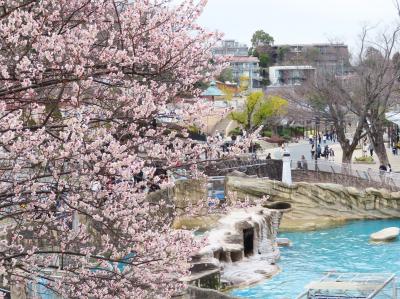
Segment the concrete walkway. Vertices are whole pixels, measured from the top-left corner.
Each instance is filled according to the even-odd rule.
[[[307,160],[311,160],[311,146],[308,141],[303,139],[296,143],[290,143],[286,145],[288,149],[291,154],[293,161],[297,161],[301,159],[301,154],[305,156]],[[373,158],[375,162],[374,164],[354,164],[354,158],[362,156],[362,149],[356,149],[353,154],[352,168],[363,170],[367,170],[370,169],[374,171],[379,171],[379,160],[376,154],[374,152]],[[262,146],[264,153],[271,153],[272,158],[280,159],[282,154],[282,148],[276,145],[263,142],[259,142]],[[400,155],[393,155],[391,149],[387,148],[387,152],[390,164],[391,164],[393,172],[400,172]],[[341,163],[343,153],[341,147],[339,143],[330,143],[329,140],[326,144],[335,151],[335,156],[334,163]],[[325,161],[324,157],[319,159],[322,161]]]
[[[392,168],[392,172],[400,172],[400,155],[394,155],[392,154],[392,150],[386,147],[388,158]],[[366,169],[370,168],[373,170],[378,171],[380,165],[378,157],[374,151],[373,158],[376,164],[352,164],[356,167],[363,170],[368,170]],[[339,164],[342,160],[342,155],[343,153],[339,143],[332,146],[335,152],[335,161]],[[355,157],[361,157],[362,155],[362,149],[356,149],[353,154],[353,162]],[[369,156],[369,151],[368,154]]]

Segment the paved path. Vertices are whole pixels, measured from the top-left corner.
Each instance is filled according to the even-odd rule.
[[[393,173],[394,172],[400,172],[400,155],[395,156],[394,154],[393,156],[391,149],[387,148],[387,154],[389,159],[389,163],[391,164]],[[365,170],[369,168],[373,170],[378,171],[379,169],[380,163],[379,165],[379,160],[376,154],[374,152],[373,158],[376,163],[374,164],[352,164],[355,166],[360,169]],[[341,162],[342,158],[342,152],[341,148],[339,144],[335,144],[333,148],[337,154],[336,158],[336,162]],[[362,150],[360,149],[356,149],[353,155],[353,159],[354,161],[354,157],[361,157],[362,155]]]
[[[305,156],[307,160],[312,160],[311,153],[311,146],[308,140],[300,140],[299,143],[290,143],[287,147],[291,155],[293,161],[295,161],[300,160],[302,155],[304,155]],[[272,157],[278,159],[282,158],[281,157],[282,153],[281,147],[274,147],[272,148],[264,148],[265,153],[266,152],[270,152]],[[327,141],[327,145],[330,147],[335,144],[334,143]],[[337,158],[336,161],[340,161]]]
[[[301,155],[305,155],[307,160],[312,160],[311,155],[311,146],[307,140],[300,140],[300,143],[290,143],[287,147],[291,155],[293,161],[297,161],[301,159]],[[392,167],[393,172],[400,172],[400,155],[393,155],[391,149],[387,148],[387,150],[389,161]],[[374,164],[353,164],[352,167],[356,169],[365,170],[370,169],[374,171],[379,171],[379,159],[374,152],[373,158],[376,163]],[[332,147],[335,153],[335,163],[341,163],[343,154],[339,143],[332,143],[327,140],[327,146]],[[280,147],[272,147],[272,149],[271,145],[263,147],[266,153],[270,152],[273,158],[280,159],[282,154],[282,151]],[[355,157],[362,157],[362,149],[358,149],[354,151],[353,158],[353,162]],[[319,160],[325,160],[323,157]]]

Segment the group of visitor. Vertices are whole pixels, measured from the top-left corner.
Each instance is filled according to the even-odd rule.
[[[323,151],[320,144],[317,145],[316,150],[313,143],[311,146],[311,155],[312,159],[318,159],[324,156],[325,160],[331,161],[333,162],[335,158],[335,153],[332,147],[330,147],[327,145],[325,145]]]
[[[363,156],[364,158],[365,156],[366,158],[368,151],[371,157],[372,157],[374,152],[374,147],[371,141],[368,145],[366,140],[364,140],[362,148]]]
[[[318,142],[316,143],[321,144],[321,143],[326,144],[328,140],[329,141],[334,143],[337,139],[337,136],[335,131],[327,131],[326,133],[322,135],[319,132],[317,136],[310,135],[309,140],[310,144],[314,144],[316,139],[317,141]]]

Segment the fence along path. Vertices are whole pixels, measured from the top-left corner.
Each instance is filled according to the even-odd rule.
[[[400,190],[400,175],[399,173],[379,171],[374,170],[371,168],[361,168],[356,164],[337,163],[321,160],[316,161],[314,160],[307,160],[307,171],[312,171],[316,173],[330,173],[331,175],[344,176],[351,178],[356,178],[359,180],[364,180],[368,182],[377,187],[387,188],[391,190],[396,191]],[[297,161],[292,161],[292,170],[299,169]]]
[[[385,188],[394,191],[400,191],[400,174],[398,173],[377,171],[370,168],[360,167],[356,164],[337,163],[318,159],[320,160],[306,160],[307,168],[299,167],[298,161],[292,160],[291,166],[294,173],[300,170],[306,172],[312,176],[314,182],[321,178],[321,182],[329,182],[342,184],[357,187],[366,187]],[[257,157],[253,154],[245,154],[240,156],[236,159],[230,159],[210,164],[214,166],[205,169],[206,174],[213,175],[225,175],[232,171],[237,170],[249,174],[256,174],[260,177],[268,177],[273,179],[277,179],[277,168],[282,164],[276,164],[277,160],[269,160],[265,159],[265,155],[257,153]],[[306,175],[301,178],[306,178]]]

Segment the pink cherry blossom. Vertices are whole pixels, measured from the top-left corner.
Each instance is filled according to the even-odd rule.
[[[46,287],[67,298],[169,298],[183,287],[178,279],[189,272],[189,256],[201,246],[193,240],[191,231],[172,230],[173,205],[165,195],[161,201],[149,200],[149,193],[166,194],[165,190],[174,184],[166,173],[175,170],[176,165],[188,165],[193,177],[202,175],[196,166],[206,151],[221,157],[229,154],[220,152],[220,141],[211,137],[207,143],[194,144],[188,137],[184,128],[193,125],[201,126],[201,118],[211,111],[198,100],[196,104],[180,103],[179,131],[157,121],[158,116],[170,105],[177,102],[183,95],[197,95],[196,82],[209,80],[221,67],[220,61],[212,65],[210,49],[221,35],[207,32],[195,23],[207,1],[183,1],[177,6],[166,0],[105,0],[101,1],[73,0],[53,0],[31,1],[9,0],[0,2],[0,221],[0,272],[9,286],[38,281],[38,277],[47,278]],[[232,149],[232,153],[238,153],[248,145],[245,140]]]

